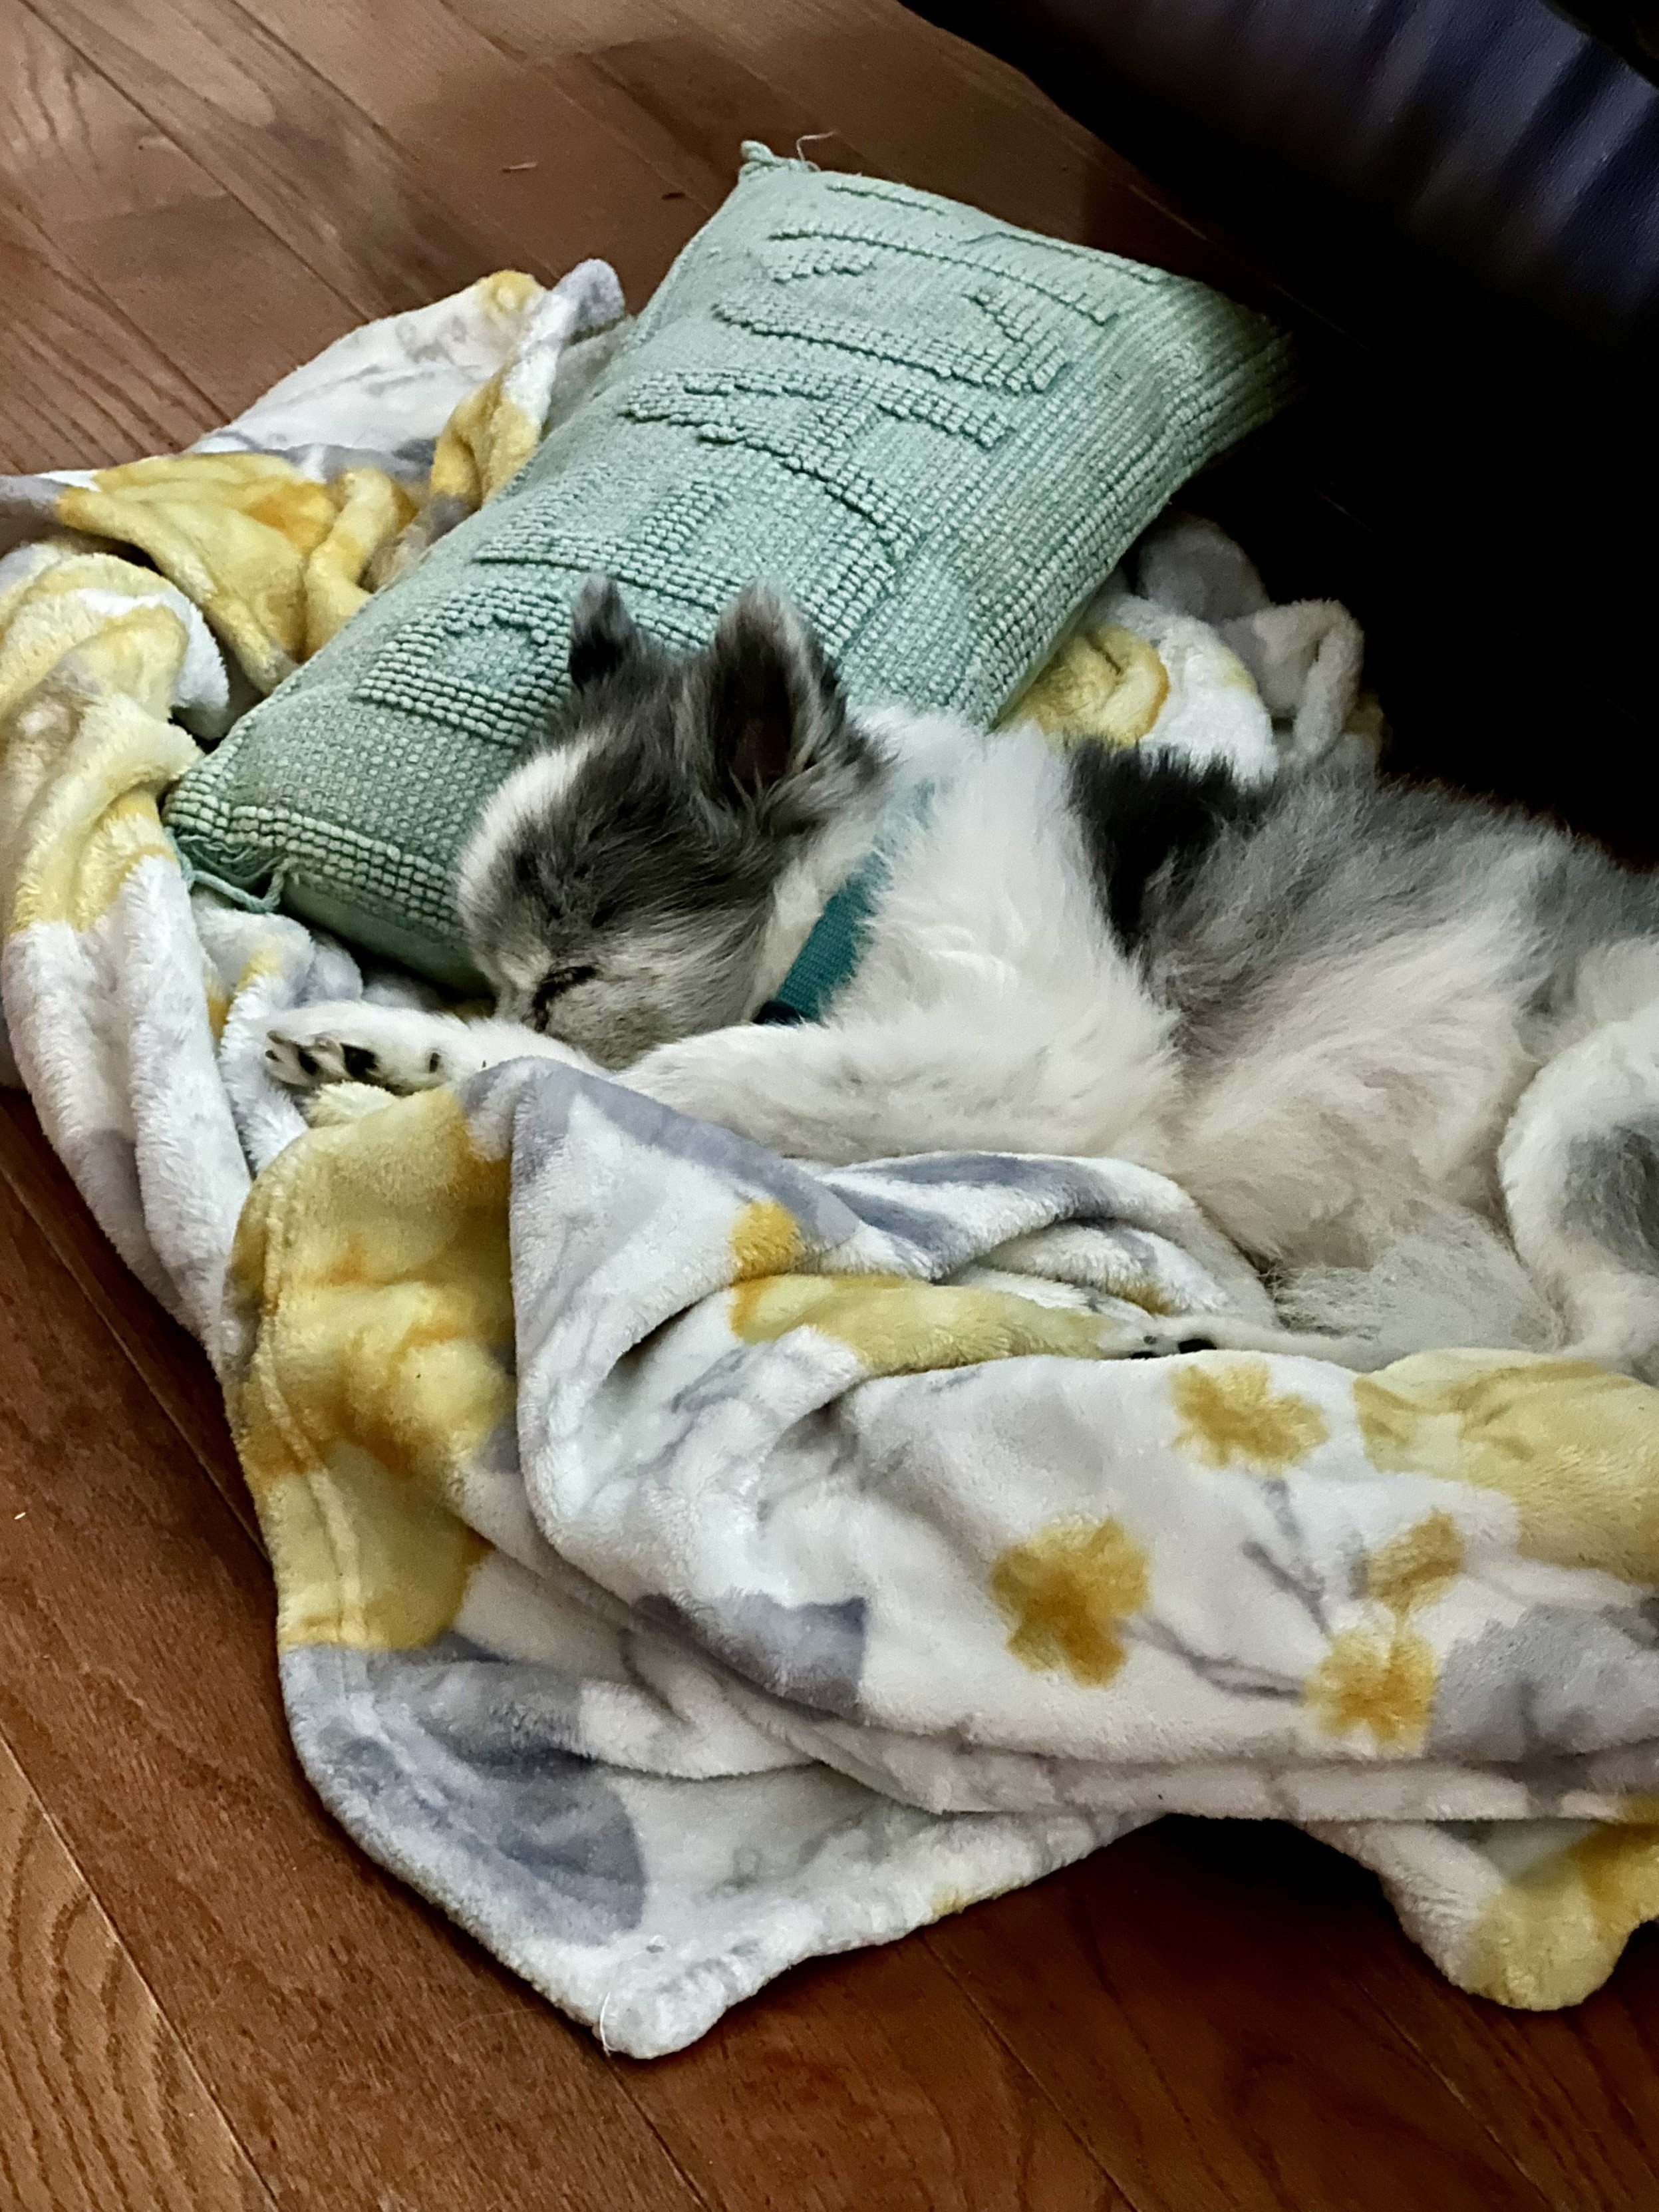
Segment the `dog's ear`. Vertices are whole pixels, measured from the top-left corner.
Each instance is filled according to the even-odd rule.
[[[745,795],[759,795],[811,763],[844,721],[844,708],[836,674],[805,618],[790,604],[766,587],[753,586],[742,592],[723,614],[707,657],[708,733],[718,769]]]
[[[585,582],[572,611],[568,672],[574,689],[578,691],[615,673],[631,655],[640,650],[642,642],[638,628],[626,608],[616,583],[609,578],[594,574]]]

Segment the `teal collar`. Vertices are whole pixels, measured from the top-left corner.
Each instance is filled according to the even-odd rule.
[[[753,1018],[767,1024],[820,1020],[854,975],[862,958],[874,908],[889,876],[891,854],[901,833],[927,813],[935,787],[927,782],[902,797],[884,817],[872,851],[830,897],[775,997],[759,1009]]]

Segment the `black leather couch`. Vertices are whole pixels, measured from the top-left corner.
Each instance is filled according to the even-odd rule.
[[[1647,755],[1659,735],[1651,671],[1659,600],[1659,90],[1650,76],[1659,46],[1659,0],[1579,0],[1572,15],[1539,0],[908,0],[920,14],[1013,62],[1142,171],[1268,269],[1279,311],[1301,330],[1311,394],[1294,418],[1199,494],[1262,556],[1276,590],[1345,592],[1367,621],[1400,764],[1552,809],[1640,857],[1659,859],[1659,804],[1647,798]]]

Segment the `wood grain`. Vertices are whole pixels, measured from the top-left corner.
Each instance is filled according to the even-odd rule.
[[[360,319],[349,302],[308,269],[289,246],[218,184],[175,138],[163,131],[20,0],[0,0],[0,46],[8,64],[0,76],[0,179],[79,273],[96,285],[146,338],[174,357],[211,402],[216,420],[228,420],[300,362],[315,354]]]
[[[867,2205],[889,2212],[1069,2212],[1085,2206],[1116,2212],[1130,2204],[1066,2124],[1048,2091],[981,2019],[920,1942],[910,1942],[798,1970],[724,2021],[702,2044],[629,2075],[634,2096],[710,2200],[733,2209],[776,2204],[813,2212]]]
[[[211,401],[70,264],[46,231],[0,195],[0,300],[4,300],[4,409],[0,414],[0,472],[99,465],[185,446],[210,425],[215,412]]]
[[[507,55],[438,0],[378,0],[372,13],[348,8],[319,12],[313,0],[244,0],[264,30],[304,49],[308,64],[373,126],[418,164],[423,185],[439,195],[474,246],[475,273],[516,263],[550,280],[592,255],[611,261],[633,305],[640,306],[714,204],[660,138],[596,117],[568,94],[556,72]]]
[[[12,2212],[160,2212],[188,2206],[191,2212],[273,2212],[273,2203],[9,1751],[0,1743],[0,1942],[3,1946],[6,2001],[0,2003],[0,2201]],[[0,1546],[26,1543],[26,1534],[15,1522],[0,1530]]]
[[[1647,2212],[1659,2199],[1659,1929],[1638,1934],[1611,1984],[1569,2013],[1538,2014],[1515,2012],[1463,1995],[1435,1974],[1401,1929],[1375,1879],[1343,1856],[1278,1824],[1214,1826],[1186,1822],[1174,1835],[1182,1876],[1211,1887],[1219,1857],[1228,1859],[1227,1883],[1246,1889],[1257,1920],[1296,1920],[1302,1939],[1317,1946],[1327,1971],[1359,1986],[1407,2043],[1441,2075],[1555,2205],[1593,2212]]]
[[[884,173],[1055,236],[1097,244],[1181,269],[1194,242],[1116,156],[1058,110],[1017,73],[915,17],[860,0],[805,0],[787,15],[759,0],[726,9],[719,0],[696,0],[697,21],[722,37],[753,71],[818,108],[821,128],[842,132]]]
[[[421,162],[407,158],[317,70],[230,0],[125,0],[118,9],[93,0],[28,0],[28,4],[88,63],[117,85],[158,131],[177,139],[222,189],[291,246],[303,264],[366,318],[412,307],[459,289],[483,272],[482,248],[421,177]],[[319,2],[314,13],[319,27],[335,12],[356,17],[368,40],[375,41],[374,15]]]
[[[0,1091],[0,1175],[103,1323],[113,1344],[133,1367],[252,1543],[259,1544],[256,1518],[229,1434],[221,1393],[200,1346],[149,1297],[137,1295],[131,1273],[99,1226],[48,1143],[26,1097]]]
[[[1246,256],[1193,220],[1008,67],[881,0],[795,0],[787,8],[757,0],[586,0],[550,9],[532,0],[450,0],[504,50],[563,70],[571,84],[601,76],[654,124],[668,130],[702,174],[705,192],[730,183],[743,137],[758,137],[781,153],[799,150],[823,167],[884,175],[979,204],[1012,221],[1223,283],[1252,299],[1269,295],[1272,283]]]
[[[552,69],[586,103],[621,120],[636,138],[644,129],[665,134],[687,185],[715,204],[736,181],[743,140],[757,138],[781,152],[800,151],[823,167],[881,173],[869,150],[824,124],[823,86],[805,97],[749,68],[725,27],[725,11],[712,7],[700,14],[647,0],[614,7],[603,0],[547,10],[530,0],[453,0],[453,3],[505,53]]]
[[[1228,1855],[1239,1827],[1218,1826],[1215,1848],[1196,1869],[1185,1863],[1185,1823],[1159,1823],[1045,1884],[934,1927],[924,1939],[1028,2068],[1050,2088],[1079,2133],[1143,2212],[1273,2212],[1288,2204],[1352,2212],[1396,2212],[1401,2203],[1539,2211],[1549,2200],[1374,2004],[1349,1961],[1337,1970],[1307,1937],[1292,1905],[1280,1911]]]

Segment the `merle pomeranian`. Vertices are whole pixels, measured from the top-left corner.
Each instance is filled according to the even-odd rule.
[[[498,991],[498,1019],[476,1023],[355,1002],[303,1008],[272,1024],[269,1059],[295,1085],[355,1078],[402,1091],[449,1081],[525,1054],[595,1063],[661,1102],[822,1164],[958,1150],[1120,1157],[1171,1176],[1262,1269],[1285,1328],[1200,1324],[1207,1340],[1297,1346],[1364,1366],[1428,1344],[1528,1345],[1566,1351],[1659,1380],[1659,891],[1553,826],[1350,767],[1287,770],[1251,784],[1158,746],[1058,748],[1032,730],[987,738],[945,718],[848,711],[833,669],[801,615],[763,588],[742,593],[703,652],[676,656],[637,629],[613,583],[594,580],[573,615],[569,697],[540,748],[494,796],[462,860],[459,902],[474,958]],[[857,969],[821,1020],[794,1027],[757,1023],[831,896],[881,841],[887,856]]]

